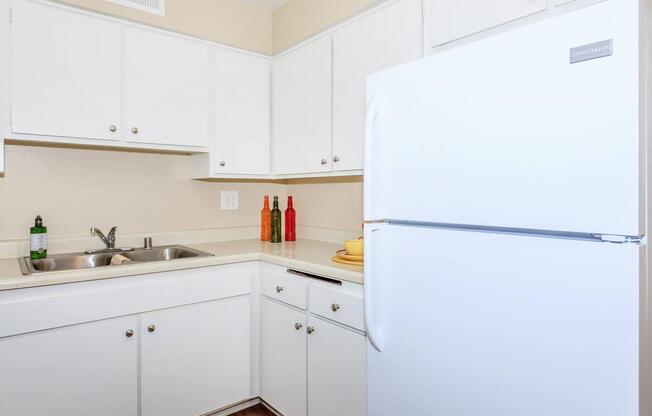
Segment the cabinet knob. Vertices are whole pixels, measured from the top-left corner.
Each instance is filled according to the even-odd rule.
[[[131,338],[134,334],[134,331],[132,329],[128,329],[125,333],[125,334],[127,338]]]
[[[117,130],[117,126],[115,125],[111,125],[109,128],[110,132],[116,132]]]
[[[156,329],[155,325],[152,324],[147,327],[148,332],[153,333]]]
[[[133,134],[137,134],[139,133],[139,129],[137,127],[133,127],[131,130],[131,131]]]
[[[219,164],[222,168],[223,167],[226,165],[225,161],[220,161]]]
[[[315,328],[311,326],[308,326],[307,329],[307,333],[310,334],[314,333],[315,332]]]
[[[340,162],[340,158],[338,156],[334,156],[333,158],[333,162],[337,163]]]
[[[280,293],[285,289],[281,286],[276,286],[276,292],[278,293]]]
[[[326,165],[328,162],[326,159],[321,159],[321,165]]]
[[[340,309],[340,305],[335,303],[331,305],[331,310],[334,312],[338,311]]]
[[[297,322],[296,322],[294,326],[296,330],[300,330],[303,326],[301,323]]]

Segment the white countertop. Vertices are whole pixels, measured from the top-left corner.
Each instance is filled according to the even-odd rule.
[[[340,280],[363,284],[363,266],[350,266],[333,262],[330,258],[342,247],[338,244],[312,240],[298,240],[297,242],[273,244],[252,239],[213,243],[191,244],[188,247],[211,253],[212,257],[191,258],[147,263],[141,263],[81,270],[50,272],[25,276],[20,271],[18,259],[0,259],[0,290],[6,290],[78,282],[195,268],[258,260]]]

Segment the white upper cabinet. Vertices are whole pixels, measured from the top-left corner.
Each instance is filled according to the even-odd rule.
[[[0,415],[39,416],[43,415],[62,416],[134,416],[138,416],[138,338],[136,317],[122,317],[10,337],[0,339]]]
[[[206,414],[220,408],[251,398],[251,325],[250,298],[245,296],[150,312],[141,316],[141,340],[142,416],[173,416]]]
[[[334,36],[333,89],[333,170],[359,170],[363,168],[364,123],[366,110],[366,78],[369,74],[419,58],[423,53],[422,14],[422,0],[403,0],[392,4],[335,32]]]
[[[432,45],[436,46],[521,18],[548,9],[548,0],[467,0],[463,1],[455,0],[431,0],[432,32]]]
[[[216,48],[214,65],[215,105],[215,122],[214,165],[216,174],[270,174],[270,60],[229,50]]]
[[[18,0],[13,2],[11,33],[12,38],[11,71],[12,132],[18,133],[78,138],[119,140],[120,115],[121,77],[120,73],[121,57],[120,24],[47,5]]]
[[[331,145],[331,87],[332,41],[330,36],[323,36],[274,60],[273,67],[273,170],[275,174],[294,174],[330,172],[332,152]]]
[[[207,147],[209,143],[208,133],[210,105],[209,78],[209,45],[179,37],[150,30],[125,26],[125,75],[124,80],[126,125],[125,135],[130,142],[178,146]]]

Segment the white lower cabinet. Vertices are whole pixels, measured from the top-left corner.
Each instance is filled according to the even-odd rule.
[[[350,283],[334,284],[295,275],[282,266],[243,263],[157,274],[0,292],[0,415],[41,416],[195,416],[218,411],[259,396],[284,416],[365,416],[365,366],[366,340],[361,322],[362,286]]]
[[[142,416],[191,416],[203,414],[249,398],[251,394],[251,337],[250,296],[239,297],[151,312],[142,315],[140,333],[142,338],[141,363],[142,389]]]
[[[123,317],[0,339],[0,415],[45,416],[136,416],[138,412],[138,352],[137,317]]]
[[[359,333],[318,318],[311,316],[308,321],[309,334],[308,339],[308,416],[364,416],[366,412],[366,337]]]
[[[260,389],[262,398],[285,416],[305,416],[307,411],[306,398],[307,385],[306,380],[307,363],[306,338],[306,313],[264,298],[261,302],[260,315]]]
[[[293,276],[281,276],[287,270],[271,265],[263,269],[261,280],[260,337],[260,397],[284,416],[366,416],[366,337],[363,332],[350,326],[349,321],[357,325],[361,316],[362,286],[347,283],[341,286]],[[294,294],[286,299],[274,294],[291,290]],[[307,303],[291,303],[297,298],[307,299]],[[328,315],[329,320],[319,317],[314,313]],[[265,290],[267,286],[281,289],[273,291]],[[322,304],[327,304],[328,313],[322,309]],[[300,304],[308,308],[295,307]]]

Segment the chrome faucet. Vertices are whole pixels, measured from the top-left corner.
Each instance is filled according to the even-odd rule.
[[[115,249],[115,241],[116,239],[115,234],[117,230],[117,226],[113,226],[110,230],[107,236],[104,235],[101,230],[93,227],[90,230],[91,235],[97,235],[103,242],[108,250]]]

